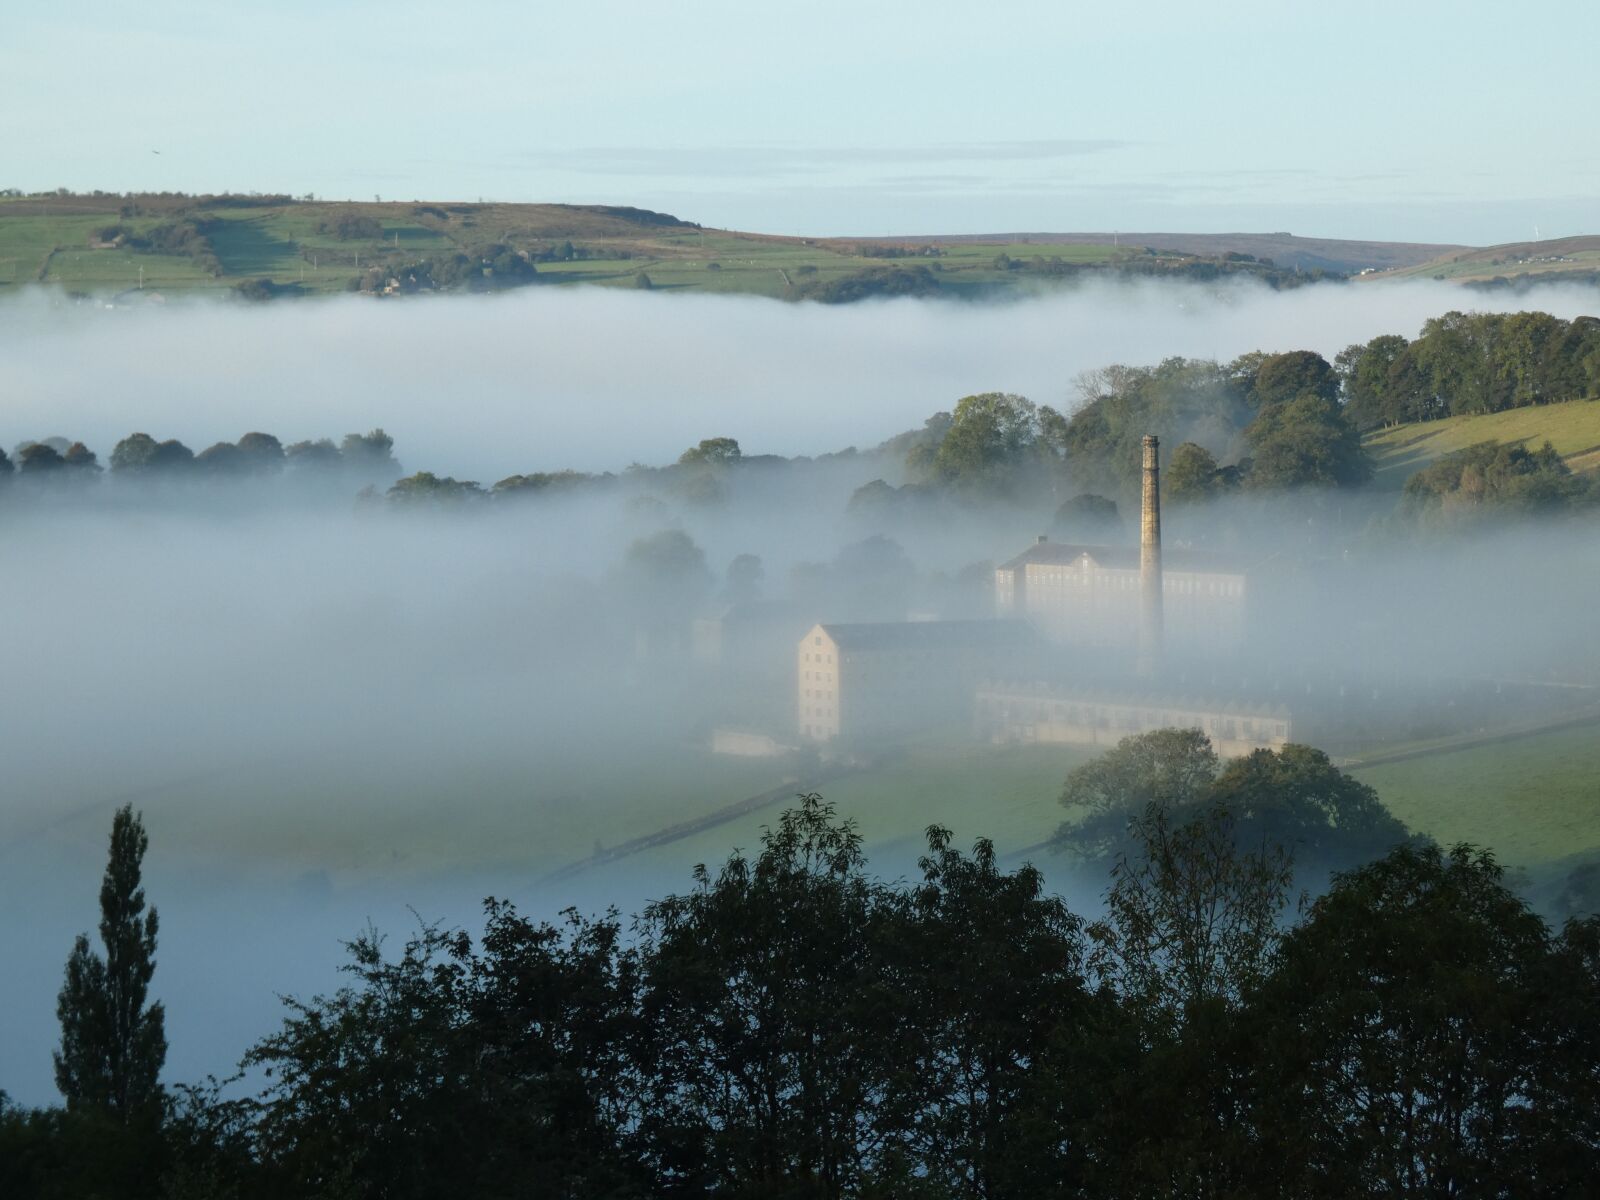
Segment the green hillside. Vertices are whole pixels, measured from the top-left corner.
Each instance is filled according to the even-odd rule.
[[[1375,788],[1389,808],[1412,828],[1446,843],[1464,840],[1491,847],[1505,862],[1520,866],[1541,866],[1600,850],[1600,824],[1595,818],[1600,793],[1600,732],[1591,725],[1353,770],[1361,780]]]
[[[1578,236],[1566,238],[1506,244],[1479,248],[1455,248],[1427,261],[1364,276],[1366,280],[1405,278],[1425,278],[1472,285],[1514,287],[1531,283],[1565,280],[1594,281],[1600,278],[1600,236]]]
[[[108,196],[100,195],[0,196],[0,292],[31,283],[55,284],[71,291],[103,293],[139,288],[173,291],[232,288],[245,281],[268,279],[281,294],[312,294],[350,290],[377,275],[401,274],[418,263],[465,256],[473,270],[496,248],[534,263],[533,282],[585,282],[597,285],[784,296],[812,294],[860,276],[890,279],[888,291],[929,290],[959,294],[1021,286],[1036,275],[1028,267],[1054,265],[1063,270],[1091,269],[1124,260],[1149,260],[1144,248],[995,242],[944,246],[905,242],[827,241],[706,229],[660,213],[602,206],[388,202],[324,202],[277,197]]]
[[[1586,400],[1560,404],[1518,408],[1492,414],[1457,417],[1398,426],[1369,434],[1365,443],[1377,466],[1377,485],[1399,489],[1409,476],[1442,456],[1484,441],[1527,442],[1535,448],[1548,439],[1574,470],[1600,470],[1600,400]]]
[[[1295,286],[1360,261],[1412,261],[1439,247],[1393,247],[1387,256],[1376,243],[1349,243],[1350,252],[1321,241],[1281,262],[1243,249],[1254,234],[1199,239],[1153,234],[1145,245],[1110,234],[810,239],[711,229],[661,213],[599,205],[319,201],[308,197],[73,194],[0,192],[0,292],[39,282],[86,294],[233,289],[245,284],[256,297],[364,291],[495,290],[507,286],[558,283],[742,294],[839,302],[877,295],[1016,295],[1051,289],[1088,271],[1209,281],[1243,275],[1277,287]]]

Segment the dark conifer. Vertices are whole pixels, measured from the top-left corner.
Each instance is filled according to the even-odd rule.
[[[103,1109],[126,1123],[159,1100],[158,1077],[166,1055],[163,1005],[145,1003],[154,969],[158,918],[154,907],[147,912],[140,867],[149,842],[140,818],[126,805],[114,815],[108,865],[100,892],[102,956],[91,948],[87,935],[80,935],[67,962],[63,986],[57,999],[62,1032],[61,1046],[54,1056],[56,1082],[70,1108]]]

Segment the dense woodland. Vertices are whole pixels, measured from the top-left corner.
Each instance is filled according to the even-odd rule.
[[[101,900],[100,951],[82,937],[67,958],[56,1065],[64,1108],[0,1107],[0,1192],[10,1197],[760,1197],[1587,1196],[1600,1150],[1600,917],[1577,915],[1555,930],[1526,906],[1488,852],[1411,839],[1371,793],[1306,746],[1258,752],[1223,769],[1198,733],[1165,731],[1130,739],[1065,782],[1061,847],[1108,880],[1103,911],[1093,919],[1069,911],[1028,864],[1005,870],[985,840],[963,851],[949,830],[930,827],[918,877],[888,883],[868,873],[857,831],[814,794],[776,818],[754,855],[735,854],[629,920],[612,913],[540,922],[489,899],[480,932],[422,925],[397,945],[369,930],[348,943],[347,984],[332,995],[288,1000],[282,1025],[244,1053],[241,1080],[185,1086],[157,1082],[166,1046],[155,964],[158,922],[139,881],[146,834],[130,809],[117,813]]]
[[[1495,314],[1451,312],[1428,321],[1414,341],[1390,334],[1345,349],[1335,361],[1343,383],[1346,412],[1359,429],[1600,396],[1600,318],[1584,316],[1568,322],[1542,312]]]

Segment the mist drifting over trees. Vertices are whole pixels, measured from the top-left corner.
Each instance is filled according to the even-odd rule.
[[[1566,320],[1595,310],[1594,289],[1548,287],[1526,296],[1477,295],[1424,283],[1304,288],[1281,294],[1250,286],[1094,285],[1037,300],[991,305],[879,303],[835,309],[747,300],[605,292],[528,293],[384,307],[349,299],[260,309],[173,300],[162,311],[59,309],[27,294],[12,302],[0,335],[10,443],[68,429],[101,454],[134,429],[181,438],[196,451],[254,428],[274,433],[286,443],[382,426],[425,470],[488,482],[519,472],[557,469],[616,470],[630,462],[663,463],[706,436],[735,436],[748,454],[813,454],[877,444],[967,394],[1008,391],[1063,410],[1076,403],[1078,375],[1116,363],[1151,366],[1171,356],[1226,362],[1250,351],[1315,350],[1330,362],[1347,347],[1387,333],[1414,339],[1426,320],[1464,306],[1483,311],[1541,309]]]
[[[175,303],[162,313],[60,308],[25,296],[0,327],[0,438],[14,467],[0,496],[0,626],[8,631],[8,687],[0,700],[8,794],[1,800],[0,895],[29,911],[0,1000],[17,1016],[0,1054],[0,1085],[28,1104],[49,1100],[61,960],[90,925],[105,824],[116,807],[142,808],[152,838],[147,880],[161,907],[161,962],[169,1082],[225,1071],[276,1025],[275,993],[333,994],[338,944],[372,921],[398,933],[427,918],[476,930],[486,894],[512,897],[536,924],[573,905],[651,914],[663,971],[675,961],[677,930],[713,918],[712,899],[676,896],[692,863],[750,852],[780,808],[634,852],[631,842],[780,788],[785,797],[817,783],[820,763],[704,765],[713,729],[792,729],[793,638],[782,655],[732,670],[696,659],[695,624],[739,607],[788,636],[786,621],[987,620],[995,567],[1042,535],[1088,543],[1129,543],[1136,528],[1138,439],[1155,426],[1168,450],[1167,531],[1173,545],[1265,562],[1271,600],[1235,657],[1184,666],[1183,687],[1209,693],[1249,688],[1313,714],[1329,756],[1381,737],[1419,740],[1473,729],[1526,698],[1587,685],[1600,667],[1600,641],[1578,599],[1600,571],[1588,481],[1536,446],[1465,451],[1439,460],[1409,483],[1371,477],[1355,426],[1382,426],[1382,395],[1369,419],[1349,410],[1349,382],[1464,295],[1434,286],[1308,288],[1099,287],[1021,304],[951,308],[914,300],[839,309],[626,293],[466,297],[384,307],[349,299],[247,310]],[[1237,821],[1256,834],[1305,833],[1326,811],[1348,815],[1366,834],[1361,862],[1412,831],[1395,826],[1364,789],[1311,751],[1249,766],[1201,764],[1181,805],[1196,805],[1228,788]],[[1058,840],[1099,836],[1088,855],[1033,848],[1040,894],[1093,921],[1139,789],[1107,806],[1102,783],[1062,767],[1044,784],[1046,841],[1062,819],[1089,821]],[[988,834],[1004,803],[969,781],[943,783],[958,841],[931,848],[939,877],[883,909],[847,853],[841,905],[852,887],[876,921],[896,905],[923,903],[931,922],[943,887],[980,884],[1017,899],[1046,935],[1087,956],[1086,934],[1029,889],[948,847]],[[1411,880],[1494,906],[1500,879],[1487,864],[1421,855],[1352,882],[1375,905]],[[491,913],[490,930],[606,970],[628,939],[602,920],[574,933],[532,934],[509,912]],[[1565,288],[1471,298],[1473,307],[1527,307],[1567,320],[1600,310],[1600,294]],[[872,879],[916,878],[920,840],[879,830],[860,844]],[[1297,979],[1344,936],[1305,925],[1294,941]],[[1581,943],[1526,933],[1529,962],[1582,959]],[[1333,1040],[1345,1013],[1300,1013],[1294,1020]],[[1359,863],[1310,845],[1322,878]],[[1024,841],[1000,851],[1001,873],[1017,870]]]

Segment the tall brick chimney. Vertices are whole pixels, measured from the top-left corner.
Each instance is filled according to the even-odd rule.
[[[1159,441],[1155,435],[1144,435],[1142,443],[1143,452],[1140,573],[1141,617],[1137,670],[1140,677],[1152,677],[1158,672],[1162,653],[1163,633],[1163,590],[1161,554],[1159,474]]]

